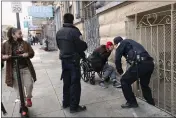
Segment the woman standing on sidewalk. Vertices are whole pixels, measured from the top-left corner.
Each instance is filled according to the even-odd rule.
[[[22,82],[23,90],[24,93],[24,87],[26,88],[25,90],[26,96],[27,106],[30,107],[32,106],[32,102],[31,100],[32,96],[33,84],[36,80],[36,74],[32,64],[30,60],[30,58],[33,58],[34,56],[34,52],[30,45],[25,41],[22,39],[22,35],[21,30],[20,30],[16,28],[11,28],[8,30],[7,37],[8,35],[8,40],[4,43],[2,45],[1,53],[2,61],[6,61],[6,81],[7,86],[12,87],[14,88],[17,93],[17,97],[19,97],[19,92],[16,73],[15,67],[16,69],[16,65],[14,62],[11,58],[11,55],[15,56],[16,55],[25,57],[19,60],[19,65]]]

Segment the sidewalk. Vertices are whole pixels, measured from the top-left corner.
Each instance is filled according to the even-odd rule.
[[[171,117],[168,114],[138,99],[139,108],[131,109],[122,109],[119,105],[126,102],[120,89],[113,88],[110,84],[108,89],[103,89],[97,85],[91,85],[82,81],[82,92],[80,105],[87,105],[87,111],[79,113],[71,114],[69,113],[69,109],[62,109],[61,105],[62,101],[62,89],[63,85],[61,80],[60,82],[61,68],[61,64],[58,55],[59,55],[57,51],[51,52],[46,52],[39,49],[39,44],[33,47],[35,54],[35,58],[32,59],[32,61],[36,70],[37,78],[38,79],[34,86],[33,97],[33,107],[29,109],[30,116],[37,117]],[[4,70],[3,68],[2,79],[2,100],[5,107],[8,113],[7,117],[16,117],[20,116],[19,111],[19,103],[14,102],[16,98],[16,94],[13,89],[9,88],[5,85],[4,78]]]

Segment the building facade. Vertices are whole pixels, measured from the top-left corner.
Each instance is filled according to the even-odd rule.
[[[8,40],[7,33],[9,28],[14,27],[12,26],[6,25],[2,25],[1,28],[2,28],[1,31],[2,35],[1,33],[1,42],[6,41],[4,40]]]
[[[56,38],[56,30],[55,17],[56,19],[54,12],[55,12],[53,7],[53,12],[54,16],[49,18],[50,17],[44,18],[34,18],[37,19],[40,21],[41,21],[39,25],[41,26],[42,30],[41,34],[40,35],[42,39],[46,39],[48,42],[48,50],[51,51],[57,50]],[[33,6],[55,6],[55,2],[53,1],[33,1],[32,4],[33,2]]]
[[[73,1],[69,2],[59,2],[61,11],[61,25],[62,23],[62,17],[64,13],[70,13],[74,14],[75,18],[74,24],[78,27],[84,36],[84,40],[88,43],[89,48],[87,53],[91,53],[95,48],[101,44],[104,44],[108,41],[112,41],[114,37],[119,36],[126,38],[130,38],[137,41],[143,45],[147,49],[154,59],[155,64],[155,68],[150,85],[152,89],[152,93],[156,102],[157,107],[166,111],[176,116],[176,65],[175,61],[176,59],[176,11],[176,2],[172,1],[173,2],[151,2],[130,1],[118,2],[106,2],[102,1],[98,2],[84,1]],[[136,82],[133,87],[136,95],[143,100],[142,95],[140,87],[139,82]],[[114,62],[114,51],[111,56],[110,61]]]

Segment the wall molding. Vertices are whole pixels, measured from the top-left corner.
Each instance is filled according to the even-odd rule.
[[[100,8],[96,10],[96,14],[99,14],[109,9],[121,4],[127,1],[118,1],[116,2],[111,2]]]

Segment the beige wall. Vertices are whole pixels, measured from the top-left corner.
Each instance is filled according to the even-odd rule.
[[[138,13],[146,11],[157,8],[171,4],[176,2],[134,2],[125,6],[120,6],[122,7],[117,6],[111,9],[105,11],[99,14],[99,22],[100,26],[99,30],[100,38],[100,42],[101,44],[105,44],[108,41],[112,41],[114,37],[119,36],[126,37],[125,28],[125,21],[127,20],[127,16],[129,16]],[[83,35],[83,23],[82,22],[75,24],[76,28],[77,26]],[[73,5],[73,13],[75,13],[76,9],[76,4],[74,0]],[[114,61],[114,52],[113,52],[111,57],[110,60],[113,61]]]
[[[103,41],[111,40],[116,36],[118,35],[124,37],[125,37],[125,20],[127,20],[126,16],[132,15],[138,13],[146,11],[163,6],[168,5],[175,2],[135,2],[128,5],[124,6],[120,8],[118,8],[118,6],[108,11],[106,11],[102,13],[99,15],[100,31],[101,43],[105,42]]]
[[[74,25],[79,29],[82,34],[84,33],[83,30],[83,22],[80,22]]]
[[[63,16],[65,13],[65,9],[62,4],[64,4],[62,2],[58,2],[58,5],[57,3],[56,7],[60,7],[60,8],[61,13],[60,11],[61,18],[61,25],[63,22]]]
[[[132,3],[121,7],[117,6],[109,10],[103,12],[99,14],[99,18],[100,30],[99,28],[100,34],[100,38],[101,38],[100,42],[101,44],[105,44],[108,41],[112,41],[114,37],[119,36],[126,37],[125,28],[125,22],[127,19],[126,15],[127,16],[129,16],[138,13],[146,11],[157,8],[163,6],[168,5],[173,3],[175,2],[134,2]],[[111,57],[110,60],[113,61],[114,61],[114,52],[113,52]]]
[[[73,1],[72,5],[74,18],[76,18],[76,1]]]

